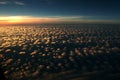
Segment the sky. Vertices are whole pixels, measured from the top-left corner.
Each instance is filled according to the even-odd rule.
[[[120,1],[118,0],[0,0],[0,24],[7,24],[24,23],[60,23],[58,22],[65,23],[70,23],[89,22],[96,22],[113,23],[120,23]]]

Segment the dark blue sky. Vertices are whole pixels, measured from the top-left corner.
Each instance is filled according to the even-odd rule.
[[[113,20],[120,21],[120,1],[118,0],[0,0],[0,16],[25,16],[42,17],[55,17],[57,16],[62,17],[79,16],[83,16],[85,17],[81,19],[98,20]],[[80,19],[78,18],[77,18],[78,20]]]

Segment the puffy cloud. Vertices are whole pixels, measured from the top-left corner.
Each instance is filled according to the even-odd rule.
[[[4,58],[3,54],[0,54],[0,58]]]
[[[12,62],[14,60],[11,58],[5,61],[7,62],[4,63],[8,64]]]

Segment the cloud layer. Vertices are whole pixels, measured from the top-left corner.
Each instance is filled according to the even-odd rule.
[[[11,4],[20,5],[22,5],[20,6],[25,5],[25,3],[18,1],[0,1],[0,5],[4,5]]]

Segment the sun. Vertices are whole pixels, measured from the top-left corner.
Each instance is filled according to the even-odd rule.
[[[7,21],[10,23],[18,23],[23,21],[22,17],[20,16],[9,16]]]

